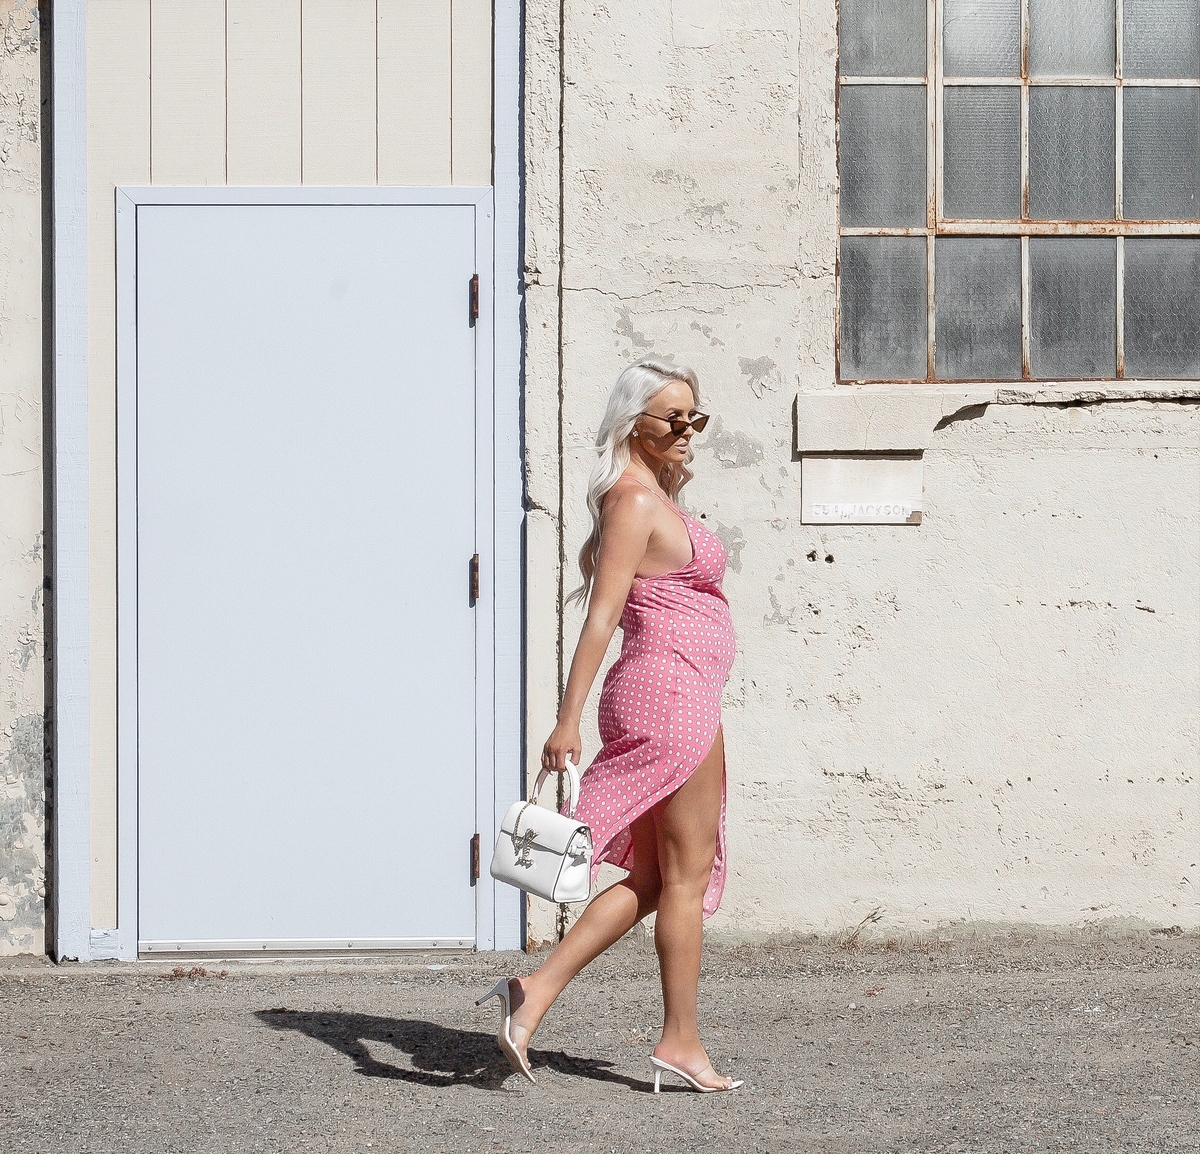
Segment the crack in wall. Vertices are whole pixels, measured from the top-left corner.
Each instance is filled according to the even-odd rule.
[[[796,282],[789,280],[774,282],[727,284],[716,282],[698,281],[666,281],[658,282],[657,286],[644,292],[627,295],[595,286],[583,286],[561,285],[560,291],[564,293],[594,294],[603,296],[623,302],[636,302],[662,294],[665,290],[673,288],[698,289],[710,289],[729,292],[744,291],[777,290],[797,287]],[[677,311],[688,306],[684,304],[672,305],[672,311]]]
[[[1188,406],[1200,405],[1200,389],[1178,388],[1125,390],[1118,392],[1096,389],[1082,389],[1064,396],[1016,389],[997,389],[994,399],[965,405],[943,416],[933,427],[935,432],[957,423],[980,419],[992,405],[1036,406],[1061,409],[1097,407],[1103,405],[1140,403],[1169,404]]]

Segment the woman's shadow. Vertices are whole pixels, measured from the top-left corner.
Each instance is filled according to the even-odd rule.
[[[279,1031],[295,1030],[325,1044],[354,1061],[357,1073],[430,1086],[470,1085],[497,1091],[514,1072],[497,1048],[495,1037],[487,1033],[450,1028],[426,1021],[333,1011],[299,1011],[282,1007],[254,1013],[266,1026]],[[530,1050],[530,1061],[535,1071],[546,1067],[560,1073],[623,1085],[631,1089],[649,1091],[653,1084],[612,1071],[612,1062],[572,1057],[561,1051]],[[412,1068],[392,1065],[373,1056],[366,1042],[390,1046],[410,1056]]]

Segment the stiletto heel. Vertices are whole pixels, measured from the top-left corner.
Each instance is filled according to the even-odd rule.
[[[698,1081],[696,1077],[652,1055],[650,1061],[655,1072],[655,1083],[654,1092],[659,1094],[661,1077],[664,1072],[673,1073],[686,1082],[691,1089],[702,1093],[715,1092],[723,1092],[737,1089],[745,1083],[740,1079],[732,1081],[729,1086],[707,1086]],[[712,1069],[711,1064],[706,1069]]]
[[[528,1064],[513,1044],[510,1033],[511,1011],[509,987],[509,979],[505,978],[498,981],[493,988],[476,1000],[476,1005],[481,1006],[493,997],[498,998],[501,1004],[501,1017],[497,1040],[500,1049],[514,1070],[522,1074],[532,1083],[536,1084],[536,1080]]]

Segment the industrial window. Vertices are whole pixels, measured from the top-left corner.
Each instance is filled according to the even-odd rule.
[[[838,378],[848,381],[895,381],[1200,377],[1200,0],[840,0],[838,100],[839,220],[838,309]]]

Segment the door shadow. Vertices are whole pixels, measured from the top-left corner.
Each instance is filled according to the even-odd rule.
[[[356,1072],[365,1076],[395,1079],[426,1086],[470,1085],[496,1091],[515,1073],[498,1049],[494,1035],[483,1032],[456,1029],[417,1019],[402,1019],[338,1011],[302,1011],[278,1008],[256,1011],[255,1018],[276,1031],[296,1031],[323,1043],[355,1062]],[[639,1091],[652,1091],[652,1082],[617,1073],[608,1061],[573,1057],[561,1051],[530,1050],[529,1058],[535,1074],[543,1067],[563,1074],[617,1084]],[[411,1059],[411,1068],[391,1064],[372,1055],[367,1042],[391,1046]]]

